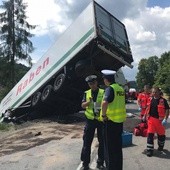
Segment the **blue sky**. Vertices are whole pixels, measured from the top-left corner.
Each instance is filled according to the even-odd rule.
[[[149,7],[159,6],[163,8],[170,6],[170,1],[168,0],[148,0],[147,5]]]
[[[123,71],[127,80],[134,80],[137,72],[137,67],[139,62],[142,58],[146,58],[155,55],[159,57],[162,53],[170,51],[170,23],[169,25],[170,17],[170,0],[95,0],[105,8],[117,18],[125,24],[127,31],[134,59],[133,63],[134,67],[133,70],[127,67],[123,67]],[[31,55],[34,62],[37,62],[50,47],[57,39],[62,33],[74,20],[80,13],[92,0],[77,1],[79,0],[22,0],[28,3],[27,11],[28,21],[31,24],[35,24],[39,26],[34,31],[35,37],[31,39],[36,49]],[[2,5],[2,0],[0,0],[0,5]]]

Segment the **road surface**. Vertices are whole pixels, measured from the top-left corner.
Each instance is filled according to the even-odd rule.
[[[83,121],[64,124],[50,121],[43,122],[37,122],[37,124],[33,123],[30,123],[23,125],[23,128],[19,128],[10,132],[5,135],[1,133],[0,142],[0,170],[80,170],[81,167],[80,156],[82,145],[82,138],[84,125]],[[159,152],[156,150],[157,146],[156,138],[155,141],[155,147],[154,156],[150,158],[147,157],[143,151],[145,150],[146,146],[146,138],[138,136],[133,136],[132,141],[132,145],[128,147],[123,148],[124,162],[123,166],[125,170],[147,170],[151,169],[158,170],[169,170],[170,164],[170,140],[170,127],[168,124],[167,129],[167,138],[164,152]],[[128,131],[133,131],[133,127],[138,124],[139,120],[139,114],[136,103],[131,102],[127,104],[127,113],[133,113],[134,116],[128,118],[124,125],[124,129]],[[97,148],[97,142],[96,137],[93,143],[92,150],[91,169],[96,170]]]

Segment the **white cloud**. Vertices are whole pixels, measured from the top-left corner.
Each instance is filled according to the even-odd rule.
[[[68,4],[73,4],[73,0],[67,0]]]
[[[32,32],[37,36],[41,36],[45,34],[50,34],[50,32],[56,32],[59,34],[65,30],[66,28],[70,23],[70,21],[65,14],[64,10],[63,12],[63,7],[59,4],[54,1],[56,0],[24,0],[24,2],[26,2],[28,6],[26,15],[28,16],[28,21],[30,24],[37,25],[36,29]],[[71,0],[67,0],[68,4],[72,4],[72,2]],[[67,10],[66,8],[65,10]]]
[[[167,41],[169,41],[170,44],[170,32],[167,32],[165,37]]]
[[[142,32],[138,32],[136,38],[137,40],[145,42],[143,41],[152,41],[156,40],[156,35],[154,31],[150,32],[151,31],[144,31]]]
[[[135,62],[136,63],[137,63],[142,59],[140,58],[145,58],[156,55],[159,57],[160,55],[166,51],[170,51],[170,45],[169,41],[170,35],[169,33],[170,27],[169,23],[170,19],[170,7],[164,8],[156,7],[152,7],[154,8],[145,8],[144,10],[140,11],[140,15],[138,17],[132,18],[125,18],[123,21],[127,28],[127,30]]]
[[[97,2],[101,4],[105,8],[116,17],[122,21],[126,26],[129,39],[134,59],[133,63],[134,67],[131,71],[131,69],[125,73],[130,73],[130,75],[136,75],[138,62],[143,58],[146,58],[155,55],[159,56],[166,51],[170,50],[170,45],[169,40],[170,36],[169,32],[170,28],[169,20],[170,22],[170,7],[164,8],[158,7],[158,6],[150,8],[146,7],[147,0],[142,1],[140,0],[128,0],[130,1],[118,0],[113,1],[107,0],[98,0]],[[69,1],[64,0],[60,1],[55,1],[56,5],[52,0],[50,2],[46,2],[52,4],[54,10],[47,10],[49,15],[44,18],[44,23],[46,19],[46,27],[50,17],[52,25],[56,26],[55,32],[56,31],[61,33],[69,24],[69,20],[71,22],[87,5],[90,1],[85,2],[73,0]],[[66,21],[61,22],[61,19],[64,20],[66,19]],[[28,0],[33,2],[36,0]],[[132,79],[135,79],[135,76],[133,76]],[[65,5],[62,8],[61,5]],[[44,3],[47,1],[43,1]],[[43,6],[47,7],[46,5]],[[57,11],[59,12],[54,12]]]
[[[133,66],[134,64],[134,69],[127,69],[126,74],[135,75],[137,71],[137,67],[138,63],[141,59],[156,55],[159,56],[166,51],[170,51],[170,23],[169,25],[170,17],[170,6],[163,8],[159,7],[158,5],[150,8],[146,6],[148,0],[127,0],[129,1],[121,0],[96,0],[97,4],[98,3],[108,10],[113,15],[124,23],[126,27],[134,59]],[[82,1],[74,0],[23,0],[28,3],[27,12],[28,20],[30,24],[35,24],[39,26],[33,32],[40,38],[46,36],[53,42],[57,36],[62,33],[79,14],[88,4],[91,0]],[[48,50],[46,49],[42,50],[40,44],[37,49],[33,55],[36,55],[32,58],[38,58],[37,56],[42,56],[42,53],[40,51]],[[135,76],[131,76],[131,80],[135,78]],[[37,53],[41,53],[38,55]]]

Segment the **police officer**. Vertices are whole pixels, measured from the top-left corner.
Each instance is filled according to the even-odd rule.
[[[169,114],[169,107],[168,103],[166,99],[162,97],[160,89],[158,87],[154,87],[153,89],[152,87],[152,96],[148,102],[147,106],[146,113],[143,118],[144,119],[148,118],[148,125],[147,148],[147,156],[150,157],[153,155],[154,145],[154,134],[157,133],[158,139],[157,137],[158,143],[158,149],[159,151],[163,151],[164,146],[165,142],[165,128],[164,126],[166,125]]]
[[[97,136],[99,144],[98,151],[97,168],[101,169],[103,168],[104,158],[104,144],[102,132],[103,132],[103,124],[99,119],[101,106],[101,102],[103,97],[104,91],[103,89],[98,88],[97,76],[95,75],[89,75],[85,80],[88,84],[90,88],[89,90],[85,91],[81,106],[85,109],[86,122],[84,130],[83,141],[83,145],[81,155],[81,160],[83,161],[83,165],[82,169],[86,170],[89,169],[89,166],[91,154],[91,146],[94,136],[96,128],[97,130]]]
[[[108,170],[122,170],[123,166],[123,159],[122,146],[122,142],[123,122],[124,122],[126,118],[125,99],[125,93],[123,88],[115,82],[115,78],[114,76],[116,72],[112,70],[102,70],[104,83],[107,87],[105,90],[104,98],[103,98],[101,111],[100,116],[104,123],[104,136],[105,152],[105,156],[106,166]]]

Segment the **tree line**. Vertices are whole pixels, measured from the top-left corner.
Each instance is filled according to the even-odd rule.
[[[138,83],[138,88],[141,89],[147,84],[148,85],[150,85],[150,87],[157,86],[161,88],[163,92],[170,96],[170,51],[162,54],[160,58],[159,58],[156,56],[152,56],[146,59],[146,58],[140,60],[138,67],[138,72],[136,77],[137,85]]]

